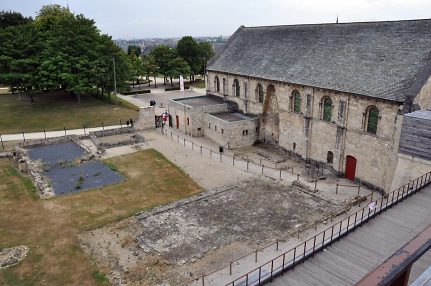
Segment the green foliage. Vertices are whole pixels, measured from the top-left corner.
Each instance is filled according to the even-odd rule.
[[[106,276],[102,273],[98,271],[94,271],[92,274],[93,278],[95,279],[99,286],[101,283],[105,283],[109,282],[109,281]]]
[[[143,58],[143,63],[142,61],[143,67],[143,74],[148,78],[151,76],[155,77],[154,78],[154,87],[157,87],[156,78],[156,77],[159,73],[159,68],[156,61],[154,56],[152,55],[148,55]]]
[[[129,56],[133,53],[137,56],[139,57],[141,54],[141,48],[139,46],[133,45],[129,45],[127,51],[127,55]]]
[[[66,8],[56,5],[48,5],[42,7],[34,21],[23,25],[13,26],[0,30],[0,40],[2,44],[0,48],[0,82],[11,86],[13,91],[27,94],[32,98],[33,94],[38,92],[58,89],[62,89],[76,95],[80,99],[79,95],[87,92],[95,87],[112,92],[113,86],[114,60],[116,70],[117,88],[126,86],[125,82],[129,77],[130,66],[125,53],[117,46],[113,42],[109,36],[100,34],[93,20],[88,19],[81,15],[75,15]]]
[[[12,11],[1,11],[0,14],[0,29],[2,29],[13,26],[24,25],[32,21],[32,17],[24,17],[21,13]]]
[[[108,168],[115,172],[119,172],[118,168],[112,163],[108,162],[104,162],[107,166]]]

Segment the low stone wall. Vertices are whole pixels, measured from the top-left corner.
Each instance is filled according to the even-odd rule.
[[[122,127],[120,128],[110,129],[98,131],[89,132],[91,139],[91,135],[93,135],[97,137],[103,137],[117,135],[131,133],[133,133],[133,131],[132,127]]]

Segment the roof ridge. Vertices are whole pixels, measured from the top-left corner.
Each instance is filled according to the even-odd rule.
[[[409,22],[413,22],[418,21],[416,22],[425,21],[431,21],[431,18],[423,18],[421,19],[412,19],[396,20],[374,21],[366,21],[362,22],[358,21],[354,22],[350,22],[328,23],[314,23],[294,24],[272,25],[249,26],[240,26],[240,28],[247,29],[265,28],[278,27],[288,27],[309,26],[326,26],[339,25],[360,24],[369,24],[384,23]]]

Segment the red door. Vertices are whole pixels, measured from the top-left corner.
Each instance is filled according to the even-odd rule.
[[[350,180],[354,181],[355,180],[355,176],[357,160],[352,156],[347,156],[346,159],[346,166],[345,177]]]
[[[176,128],[179,129],[179,117],[180,116],[176,115]]]

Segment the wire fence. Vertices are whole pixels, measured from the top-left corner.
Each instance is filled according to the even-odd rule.
[[[110,122],[103,121],[99,123],[82,123],[81,127],[73,128],[68,128],[64,125],[62,130],[54,130],[57,131],[62,131],[62,136],[75,135],[88,135],[88,133],[94,129],[102,130],[116,128],[126,126],[133,126],[133,119],[129,119],[125,120],[120,119],[117,121],[108,121]],[[40,139],[46,139],[54,137],[58,137],[58,133],[52,136],[52,131],[46,130],[44,127],[43,131],[33,132],[26,132],[22,129],[20,133],[14,134],[19,136],[14,141],[20,141],[25,142],[33,139],[31,133],[41,133],[37,135],[43,138],[37,138]],[[2,150],[6,150],[4,139],[5,134],[0,134],[0,141]]]
[[[217,160],[222,163],[236,167],[244,171],[266,176],[276,180],[280,180],[297,181],[302,183],[307,186],[312,190],[317,190],[320,182],[317,177],[311,182],[307,182],[307,176],[294,171],[294,167],[290,166],[282,169],[272,162],[268,161],[266,162],[260,159],[258,164],[256,163],[236,157],[235,154],[232,156],[227,154],[193,142],[186,139],[186,138],[174,133],[166,128],[162,130],[164,135],[177,143],[213,160]],[[341,194],[353,196],[355,194],[359,196],[362,189],[362,194],[364,194],[363,188],[360,184],[356,185],[336,184],[335,194]]]
[[[366,205],[346,218],[344,218],[298,245],[263,263],[259,266],[226,284],[226,286],[239,286],[260,285],[265,282],[269,281],[288,270],[293,268],[299,263],[321,251],[326,247],[330,245],[358,227],[378,215],[430,184],[431,180],[431,171],[378,199],[374,200],[372,193],[366,197]],[[198,277],[187,282],[181,285],[200,285],[204,286],[208,276],[219,271],[224,271],[225,275],[231,276],[234,271],[235,262],[250,255],[254,256],[255,263],[258,262],[259,253],[264,249],[270,247],[274,247],[277,252],[279,249],[279,242],[277,241],[265,247],[231,262],[227,265],[212,272]]]

